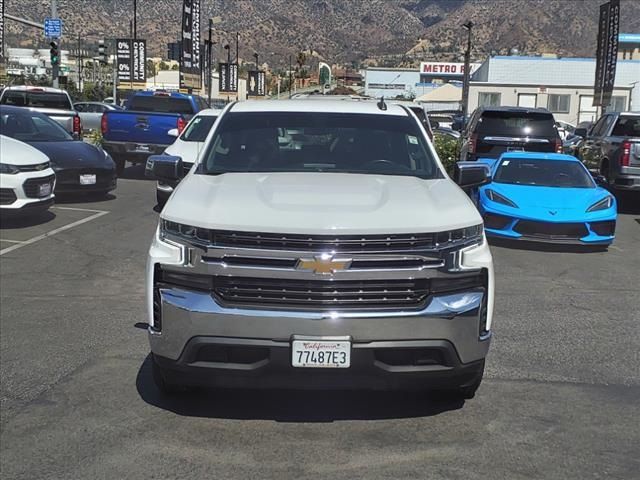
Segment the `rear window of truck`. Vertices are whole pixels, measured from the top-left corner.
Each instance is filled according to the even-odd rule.
[[[636,137],[640,137],[640,116],[620,116],[612,132],[612,136]]]
[[[482,115],[478,123],[477,132],[484,134],[498,134],[506,136],[536,136],[547,137],[556,136],[557,132],[553,116],[549,113],[539,112],[520,112],[498,111],[486,111]]]
[[[72,105],[67,95],[62,93],[19,91],[6,91],[0,103],[14,106],[40,108],[46,108],[66,110],[73,110]]]
[[[195,113],[193,108],[188,99],[165,96],[134,96],[130,102],[129,109],[133,110],[149,112],[166,113],[173,113],[189,115]]]

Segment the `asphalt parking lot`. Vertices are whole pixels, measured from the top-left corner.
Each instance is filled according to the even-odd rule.
[[[66,199],[37,221],[2,223],[0,230],[0,376],[1,380],[0,471],[3,479],[294,478],[590,479],[640,479],[640,297],[640,197],[628,197],[619,218],[616,243],[606,252],[546,251],[494,246],[493,250],[497,276],[495,333],[485,379],[475,399],[455,404],[423,394],[394,393],[201,391],[186,397],[162,398],[151,381],[146,333],[133,325],[145,321],[143,297],[146,252],[157,221],[153,182],[143,179],[141,167],[131,167],[108,199],[88,202]]]

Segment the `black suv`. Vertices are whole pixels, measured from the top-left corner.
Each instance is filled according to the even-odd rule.
[[[553,152],[562,153],[562,142],[556,127],[554,117],[548,110],[540,108],[506,107],[479,107],[471,116],[463,134],[460,160],[476,160],[480,158],[498,158],[502,153],[510,151],[524,151]]]

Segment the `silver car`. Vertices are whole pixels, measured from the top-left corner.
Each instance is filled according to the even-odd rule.
[[[84,130],[88,131],[93,130],[100,130],[102,114],[106,111],[111,110],[121,110],[122,108],[116,105],[107,103],[97,102],[79,102],[74,104],[74,108],[78,113],[80,117]]]

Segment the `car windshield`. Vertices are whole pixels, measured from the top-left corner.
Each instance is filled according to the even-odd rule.
[[[591,188],[595,187],[594,181],[583,165],[575,161],[509,158],[502,161],[492,181],[498,183],[534,186],[576,188]]]
[[[1,104],[25,107],[58,109],[67,110],[72,110],[73,108],[66,94],[62,93],[48,92],[20,91],[7,91],[2,98]]]
[[[415,120],[409,117],[367,114],[281,112],[255,112],[249,113],[230,113],[224,116],[211,143],[198,173],[215,174],[230,172],[325,172],[379,174],[415,176],[423,178],[442,178],[441,173]]]
[[[180,138],[184,141],[191,142],[204,142],[212,127],[217,117],[215,116],[206,116],[202,115],[194,118],[192,120],[189,124]]]
[[[554,119],[550,113],[538,112],[487,111],[486,111],[485,111],[480,118],[477,129],[480,134],[494,134],[520,136],[553,136],[557,135]]]
[[[33,111],[27,110],[19,112],[9,112],[0,110],[0,129],[2,134],[24,142],[39,141],[37,142],[58,141],[72,141],[73,139],[62,126],[45,115]]]

